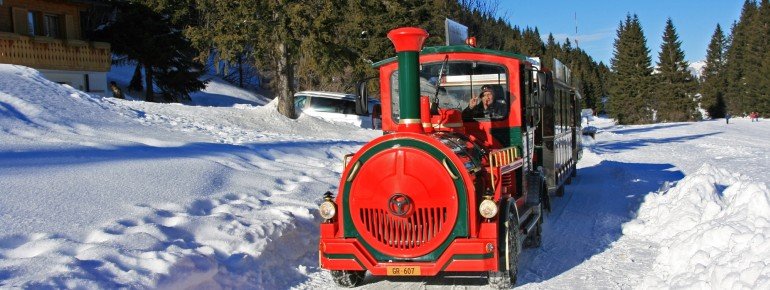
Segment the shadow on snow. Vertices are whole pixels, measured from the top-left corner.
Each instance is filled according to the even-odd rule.
[[[543,232],[543,245],[536,249],[525,249],[520,256],[517,285],[540,282],[553,278],[579,265],[592,257],[609,249],[611,244],[622,236],[622,224],[632,220],[647,194],[659,190],[664,183],[682,179],[685,175],[670,164],[627,163],[611,161],[604,161],[594,166],[579,169],[577,177],[573,179],[572,184],[565,187],[566,192],[564,197],[552,197],[553,211],[546,216]],[[416,283],[422,287],[430,285],[448,285],[482,286],[487,284],[485,273],[446,273],[435,277],[378,277],[367,275],[363,288],[382,288],[379,282]]]
[[[674,181],[682,179],[684,175],[681,171],[675,170],[672,164],[657,164],[627,163],[611,161],[603,161],[595,166],[579,169],[578,175],[566,189],[565,197],[553,199],[553,211],[546,216],[543,231],[543,243],[540,248],[522,251],[518,280],[519,285],[547,280],[566,272],[594,256],[610,248],[611,244],[622,236],[622,224],[632,220],[647,194],[659,190],[666,181]]]
[[[238,98],[226,95],[209,93],[201,93],[198,95],[193,95],[192,97],[194,100],[194,106],[200,106],[223,107],[231,107],[235,105],[242,104],[254,106],[261,106],[265,105],[265,101],[255,101]]]
[[[157,147],[141,144],[104,149],[85,147],[74,148],[33,150],[21,152],[0,151],[0,172],[13,172],[9,169],[115,162],[127,162],[135,160],[157,160],[181,158],[202,158],[232,154],[253,154],[269,160],[280,158],[280,154],[289,154],[304,150],[317,151],[322,147],[345,146],[360,146],[366,142],[357,141],[316,140],[312,141],[286,141],[237,145],[212,143],[193,143],[172,147]],[[171,266],[169,272],[195,275],[199,272],[208,273],[212,267],[220,267],[217,274],[226,277],[233,274],[243,274],[255,279],[246,282],[236,279],[230,282],[237,286],[250,285],[254,288],[283,288],[296,281],[302,281],[307,277],[296,270],[299,265],[312,265],[317,258],[316,251],[296,251],[298,243],[308,250],[318,245],[317,234],[310,234],[315,239],[307,239],[308,233],[318,233],[321,219],[316,209],[310,209],[313,219],[294,215],[286,210],[285,214],[291,216],[285,229],[269,234],[267,239],[273,241],[266,245],[262,255],[255,257],[240,253],[230,255],[215,253],[209,256],[197,253],[184,256],[183,263]],[[67,288],[74,278],[93,282],[87,286],[110,289],[137,286],[120,283],[108,265],[119,267],[123,271],[137,271],[141,275],[150,276],[156,274],[143,272],[141,268],[126,264],[116,257],[107,257],[103,260],[76,260],[69,265],[77,270],[65,275],[52,277],[40,284],[29,284],[33,288]],[[166,226],[154,220],[173,217],[175,213],[156,208],[154,213],[142,219],[142,225],[153,225],[165,239],[152,246],[148,251],[165,251],[172,247],[191,251],[202,246],[194,233],[182,227]],[[188,206],[186,214],[193,216],[211,215],[215,203],[211,200],[197,200]],[[139,225],[139,221],[127,220],[118,220],[114,223],[121,226],[104,228],[104,232],[111,235],[128,235],[125,229]],[[3,237],[0,233],[0,248],[16,247],[30,241],[22,236]],[[158,285],[175,285],[181,277],[171,274],[156,276]],[[0,269],[0,286],[16,275],[9,270]],[[224,195],[224,199],[236,200],[238,196]],[[118,252],[122,256],[126,250],[119,247]],[[140,205],[151,209],[151,205]],[[193,264],[192,274],[189,268]]]
[[[44,149],[18,152],[10,151],[0,151],[0,169],[74,165],[79,164],[91,164],[109,162],[118,162],[142,160],[188,158],[221,156],[222,154],[255,153],[266,159],[274,160],[275,156],[270,155],[270,150],[277,150],[288,153],[293,150],[302,149],[315,150],[320,147],[337,145],[346,146],[361,146],[366,142],[352,141],[322,140],[318,141],[286,141],[267,143],[254,143],[238,145],[213,143],[191,143],[180,146],[168,147],[159,147],[141,144],[125,146],[117,146],[108,149],[87,147],[83,147],[63,149]]]
[[[607,131],[617,134],[625,135],[632,134],[650,132],[656,130],[670,128],[693,125],[690,123],[672,123],[670,124],[652,125],[648,127],[636,128],[625,129],[609,130]]]
[[[594,147],[593,151],[598,154],[613,153],[619,153],[623,151],[632,150],[642,147],[653,145],[684,142],[714,135],[721,133],[719,131],[711,133],[692,135],[663,138],[654,138],[638,139],[623,141],[613,141],[603,142]]]

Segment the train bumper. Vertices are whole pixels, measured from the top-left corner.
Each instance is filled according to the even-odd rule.
[[[334,224],[321,224],[322,235],[319,245],[319,263],[321,268],[331,270],[368,270],[372,275],[385,276],[409,276],[413,275],[426,276],[434,276],[441,272],[469,272],[498,271],[498,254],[495,225],[494,223],[482,224],[481,232],[488,235],[481,234],[479,238],[459,238],[454,240],[435,261],[377,261],[364,245],[354,238],[324,237],[324,231],[328,234],[334,231]]]

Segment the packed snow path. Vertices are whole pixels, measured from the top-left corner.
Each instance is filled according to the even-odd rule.
[[[304,117],[292,121],[277,115],[272,103],[264,106],[202,107],[96,98],[43,79],[35,70],[0,64],[0,242],[0,288],[75,288],[306,289],[335,288],[329,274],[317,266],[318,206],[323,192],[336,189],[343,157],[380,133]],[[546,219],[543,247],[523,252],[518,280],[522,288],[562,289],[567,288],[741,288],[770,289],[770,191],[766,186],[770,164],[770,120],[753,123],[746,119],[733,119],[729,126],[723,120],[643,126],[615,126],[610,120],[600,119],[591,123],[601,128],[594,141],[588,140],[577,176]],[[469,278],[392,279],[368,276],[363,289],[487,288],[479,275]],[[219,83],[219,92],[238,91]]]

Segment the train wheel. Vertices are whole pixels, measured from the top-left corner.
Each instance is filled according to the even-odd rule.
[[[564,194],[564,185],[561,186],[556,190],[555,195],[559,197],[562,197]]]
[[[527,236],[524,242],[524,248],[537,248],[541,246],[542,242],[542,225],[544,217],[542,203],[539,207],[541,214],[536,223],[535,227],[531,233]]]
[[[488,275],[488,282],[490,286],[499,289],[508,289],[513,287],[516,283],[518,269],[519,247],[519,225],[516,221],[515,217],[511,217],[505,225],[505,233],[506,237],[505,244],[500,247],[505,246],[505,252],[501,253],[501,257],[505,257],[506,267],[508,269],[502,269],[498,272],[490,271]]]
[[[331,273],[334,280],[336,284],[342,287],[352,288],[361,285],[365,276],[366,271],[342,270],[332,270]]]

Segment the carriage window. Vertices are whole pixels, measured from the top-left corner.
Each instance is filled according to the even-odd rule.
[[[558,99],[559,106],[558,107],[558,133],[562,133],[563,132],[564,118],[564,112],[563,95],[563,91],[559,90]]]
[[[560,107],[560,91],[556,89],[554,96],[554,109],[553,107],[554,115],[554,133],[559,135],[560,131],[560,118],[561,114]]]
[[[467,61],[461,62],[449,62],[444,66],[444,62],[422,64],[419,73],[420,96],[427,96],[432,99],[437,95],[440,108],[451,109],[457,109],[463,112],[463,119],[474,119],[499,120],[507,118],[510,105],[510,94],[507,81],[508,76],[505,67],[500,65]],[[391,75],[391,94],[393,119],[397,121],[399,117],[399,103],[398,70]],[[444,77],[439,80],[439,75],[443,65],[444,67]],[[437,84],[440,80],[440,85],[437,92]]]

